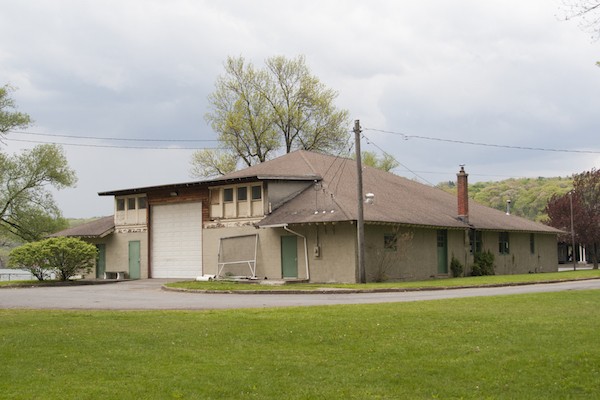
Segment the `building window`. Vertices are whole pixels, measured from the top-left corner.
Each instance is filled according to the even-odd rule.
[[[119,198],[121,199],[116,199],[116,210],[119,211],[124,211],[125,209],[125,199]]]
[[[137,203],[138,209],[146,209],[147,205],[146,198],[144,197],[138,197],[137,199]]]
[[[535,254],[535,235],[534,233],[530,233],[530,252],[531,254]]]
[[[393,234],[384,234],[384,250],[387,252],[393,252],[397,251],[397,235]]]
[[[499,253],[502,254],[509,254],[509,236],[508,232],[500,232],[499,235]]]
[[[210,192],[210,200],[212,205],[216,205],[220,204],[220,190],[218,189],[211,189]]]
[[[233,202],[233,188],[225,188],[223,191],[223,198],[224,202]]]
[[[240,201],[247,201],[247,186],[237,187],[237,200]]]
[[[136,208],[136,198],[128,198],[127,201],[127,209],[130,210],[135,210]]]
[[[473,254],[481,253],[482,251],[482,233],[481,231],[473,230],[473,229],[469,231],[469,235],[470,251]]]
[[[258,200],[262,199],[262,187],[260,186],[252,186],[252,200]]]

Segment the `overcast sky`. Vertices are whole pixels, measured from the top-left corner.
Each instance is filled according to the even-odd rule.
[[[2,151],[17,152],[37,145],[30,142],[63,142],[66,155],[79,180],[77,187],[54,194],[66,217],[88,217],[112,214],[112,198],[96,196],[100,191],[191,181],[189,162],[193,151],[182,147],[212,147],[214,142],[176,142],[184,139],[211,140],[217,137],[204,120],[209,95],[228,55],[242,56],[259,66],[272,55],[305,56],[307,64],[325,85],[338,91],[337,106],[348,109],[353,119],[360,119],[364,132],[363,150],[385,149],[403,165],[394,172],[432,184],[455,179],[460,164],[465,164],[471,182],[515,177],[566,176],[598,166],[600,159],[600,69],[594,63],[600,59],[600,42],[595,42],[573,22],[561,21],[560,0],[358,1],[271,1],[125,0],[113,1],[53,0],[0,0],[0,85],[8,83],[19,88],[13,95],[22,110],[36,120],[28,135],[11,133]],[[507,146],[592,152],[588,153],[538,151],[473,145],[457,141]],[[121,141],[50,136],[170,140],[174,142]],[[173,149],[143,149],[91,146],[168,147]]]

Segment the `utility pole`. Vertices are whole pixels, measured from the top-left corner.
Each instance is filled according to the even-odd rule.
[[[574,221],[573,212],[573,190],[569,192],[570,206],[570,216],[571,230],[572,248],[572,252],[573,270],[576,270],[576,263],[575,242]]]
[[[356,163],[357,169],[357,229],[358,265],[358,277],[359,283],[366,283],[366,276],[364,258],[365,258],[364,237],[364,220],[363,197],[362,163],[361,158],[360,136],[361,132],[359,120],[355,120],[354,130],[355,136]]]

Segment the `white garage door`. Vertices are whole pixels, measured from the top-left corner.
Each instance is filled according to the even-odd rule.
[[[153,278],[194,278],[202,274],[202,206],[200,202],[162,205],[152,206],[151,226],[152,238],[152,256],[151,261]]]

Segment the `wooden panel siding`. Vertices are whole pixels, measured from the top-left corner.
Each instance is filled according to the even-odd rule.
[[[160,190],[149,192],[147,194],[149,206],[160,204],[178,203],[194,201],[202,201],[202,221],[209,221],[210,210],[209,191],[207,187],[194,187],[192,188],[179,188],[175,190]],[[171,195],[176,192],[176,196]]]

